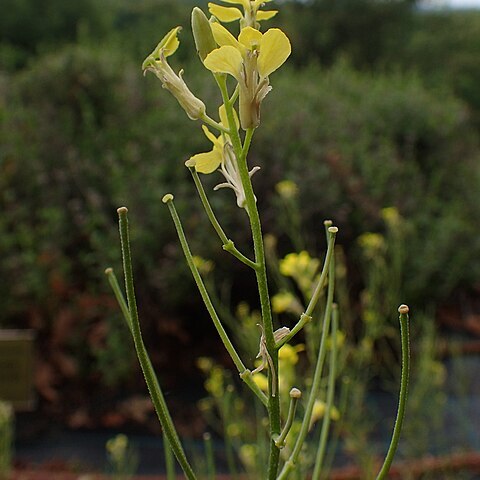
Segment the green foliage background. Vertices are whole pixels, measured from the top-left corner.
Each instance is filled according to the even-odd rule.
[[[0,22],[0,299],[1,326],[32,327],[38,331],[43,355],[53,379],[42,393],[56,390],[57,413],[70,415],[85,399],[70,392],[86,381],[97,386],[121,385],[134,391],[136,384],[129,372],[135,363],[119,332],[111,326],[117,311],[102,274],[106,265],[120,266],[115,208],[127,204],[130,210],[138,294],[147,333],[152,345],[161,337],[173,340],[154,360],[161,367],[179,347],[190,353],[180,367],[191,374],[194,357],[204,349],[215,349],[209,325],[198,312],[199,299],[190,293],[193,288],[166,210],[160,200],[166,192],[174,192],[196,253],[215,261],[219,275],[232,287],[232,304],[248,293],[250,277],[220,249],[202,213],[183,162],[192,154],[208,148],[199,126],[192,123],[153,77],[142,78],[139,66],[167,29],[183,23],[182,47],[171,63],[185,70],[185,79],[198,95],[218,105],[219,101],[197,59],[190,58],[193,47],[188,25],[191,2],[122,0],[70,2],[51,0],[45,2],[4,0]],[[303,234],[313,255],[323,251],[322,219],[331,217],[339,226],[350,272],[352,301],[364,283],[356,240],[365,231],[382,232],[381,208],[395,206],[406,220],[408,251],[399,298],[415,307],[437,308],[461,292],[469,292],[480,277],[480,265],[471,261],[480,256],[479,148],[480,12],[420,11],[410,1],[382,2],[370,0],[286,2],[278,19],[293,41],[291,65],[276,74],[250,160],[263,168],[254,178],[266,231],[279,236],[281,254],[292,250],[277,221],[280,214],[274,191],[275,182],[287,178],[299,183]],[[228,190],[210,196],[226,228],[244,250],[250,249],[244,219]],[[212,188],[216,179],[207,178],[205,183]],[[254,293],[247,300],[256,305]]]

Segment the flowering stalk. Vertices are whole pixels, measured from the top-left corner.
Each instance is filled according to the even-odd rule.
[[[333,256],[336,234],[338,230],[337,227],[331,227],[331,222],[330,225],[327,229],[327,237],[328,245],[324,263],[321,273],[314,292],[305,312],[301,315],[299,320],[289,333],[276,344],[277,348],[279,348],[284,344],[290,341],[305,325],[311,321],[313,312],[325,285]],[[332,230],[328,229],[332,228]]]
[[[191,173],[204,208],[211,223],[217,233],[223,244],[223,249],[231,254],[241,261],[241,262],[254,269],[258,266],[252,261],[240,252],[235,246],[233,241],[228,238],[218,221],[214,213],[195,167],[188,167]]]
[[[174,205],[173,199],[173,195],[168,194],[163,197],[163,201],[168,207],[173,221],[187,262],[198,288],[202,298],[222,341],[237,368],[242,379],[265,405],[267,401],[265,394],[261,391],[252,378],[251,371],[246,368],[227,334],[218,316],[201,277],[195,264],[179,217]]]
[[[401,384],[399,396],[399,403],[394,427],[391,442],[383,464],[375,480],[381,480],[386,479],[398,445],[404,417],[408,392],[408,387],[410,371],[410,354],[409,331],[409,307],[406,305],[402,305],[398,308],[401,333],[402,366],[401,375]]]
[[[274,438],[275,443],[278,448],[283,448],[285,445],[285,441],[293,423],[295,416],[296,408],[298,401],[301,397],[301,391],[296,388],[292,388],[289,393],[290,397],[290,401],[289,408],[286,421],[284,426],[280,434]]]
[[[333,257],[330,261],[329,267],[327,300],[323,323],[322,335],[311,387],[301,427],[293,449],[280,474],[277,480],[286,480],[295,468],[310,426],[314,404],[318,394],[326,353],[327,336],[329,332],[334,293],[334,289],[335,265]],[[328,231],[330,236],[329,240],[336,235],[338,228],[329,226]]]
[[[255,129],[249,128],[246,132],[243,146],[237,130],[232,106],[230,102],[225,79],[221,78],[218,82],[221,90],[232,138],[233,146],[238,163],[239,170],[246,201],[246,209],[249,217],[254,247],[256,267],[255,271],[260,300],[264,335],[266,348],[271,361],[271,367],[268,371],[269,387],[268,408],[270,428],[270,452],[267,479],[272,480],[276,479],[279,461],[279,450],[273,438],[280,433],[280,406],[279,397],[272,393],[278,391],[278,351],[276,347],[266,271],[265,254],[260,220],[246,159],[253,135]]]
[[[175,471],[175,465],[173,453],[167,438],[164,429],[162,432],[164,452],[165,461],[166,469],[166,480],[175,480],[176,476]]]
[[[312,480],[319,480],[322,468],[330,425],[331,415],[335,390],[335,385],[337,366],[337,342],[338,320],[338,306],[334,303],[332,310],[332,329],[331,340],[332,344],[330,356],[329,372],[327,390],[327,398],[325,414],[323,419],[319,445],[317,451],[313,475],[312,476]]]
[[[192,10],[192,28],[197,52],[202,63],[212,74],[219,88],[223,103],[218,109],[218,120],[207,115],[205,103],[193,94],[183,78],[183,69],[177,74],[169,65],[169,58],[179,47],[179,26],[169,31],[142,64],[143,72],[153,72],[176,99],[191,120],[200,120],[205,135],[212,144],[212,150],[192,155],[185,163],[189,169],[208,218],[221,241],[224,249],[255,272],[261,311],[260,365],[252,371],[246,368],[223,326],[195,263],[171,194],[165,195],[162,200],[168,207],[186,260],[203,301],[218,333],[242,379],[268,410],[270,446],[266,480],[286,480],[295,469],[311,423],[314,405],[319,391],[326,354],[327,339],[332,321],[332,346],[327,394],[327,405],[313,479],[319,479],[324,456],[334,395],[336,360],[337,311],[333,304],[335,275],[334,248],[337,230],[330,221],[325,222],[328,246],[322,271],[306,309],[292,329],[285,327],[274,329],[267,277],[265,250],[260,218],[251,178],[260,167],[249,168],[247,159],[253,136],[260,123],[260,113],[263,100],[271,90],[270,77],[286,60],[291,52],[290,40],[278,27],[261,31],[260,22],[271,18],[278,12],[261,9],[271,0],[221,0],[236,7],[208,4],[210,19],[197,7]],[[292,450],[279,475],[280,453],[293,422],[299,391],[294,389],[285,425],[281,430],[279,376],[279,350],[312,320],[315,309],[329,279],[322,332],[313,378],[301,426]],[[165,443],[170,445],[189,480],[196,478],[186,458],[175,430],[142,339],[135,300],[128,234],[127,208],[119,208],[119,216],[127,300],[123,296],[112,269],[107,269],[106,273],[132,334],[139,359],[153,401],[166,436]],[[213,189],[228,187],[234,191],[238,207],[246,210],[250,224],[254,253],[253,260],[241,253],[227,235],[216,218],[198,174],[209,174],[220,172],[226,180]],[[402,341],[402,383],[398,413],[390,448],[378,478],[383,479],[390,466],[397,444],[404,413],[408,375],[408,359],[404,358],[408,348],[408,323],[404,325],[405,312],[401,311]],[[264,394],[252,376],[265,368],[269,375]],[[210,478],[215,477],[211,437],[204,438],[210,462],[208,472]],[[238,21],[240,29],[237,38],[220,23]],[[228,75],[236,81],[232,92],[227,85]],[[310,294],[310,283],[302,290],[307,298]],[[319,266],[315,262],[314,275]],[[228,463],[235,465],[232,457]],[[257,401],[256,408],[262,408]]]

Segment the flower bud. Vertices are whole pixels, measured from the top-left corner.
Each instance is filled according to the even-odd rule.
[[[210,23],[204,13],[200,8],[196,7],[192,10],[191,21],[193,34],[198,55],[199,55],[202,62],[210,52],[217,48],[217,45],[214,39]]]

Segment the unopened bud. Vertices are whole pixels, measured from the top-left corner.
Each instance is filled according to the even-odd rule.
[[[214,39],[210,23],[203,11],[200,8],[196,7],[192,10],[191,21],[193,34],[198,55],[202,61],[202,62],[210,52],[217,48],[217,45]]]
[[[289,393],[290,397],[293,398],[297,399],[301,398],[302,394],[302,392],[297,388],[292,388]]]
[[[409,307],[407,305],[403,304],[398,308],[398,312],[401,314],[405,314],[404,315],[409,313]]]

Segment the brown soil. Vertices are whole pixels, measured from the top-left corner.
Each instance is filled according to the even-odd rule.
[[[412,480],[419,479],[426,473],[435,474],[437,479],[441,480],[443,474],[449,473],[451,475],[456,472],[463,471],[469,472],[473,475],[480,475],[480,452],[472,452],[468,453],[456,454],[443,457],[428,457],[413,461],[404,462],[394,465],[389,474],[389,478],[394,479],[408,478]],[[52,471],[47,468],[43,470],[31,470],[27,469],[15,470],[8,480],[111,480],[109,476],[93,473],[80,473]],[[347,467],[334,470],[331,474],[330,480],[364,480],[361,471],[356,467]],[[151,475],[149,476],[136,476],[133,480],[165,480],[164,475]],[[216,476],[216,480],[229,480],[230,477],[226,475]],[[183,476],[179,476],[178,480],[183,479]]]

